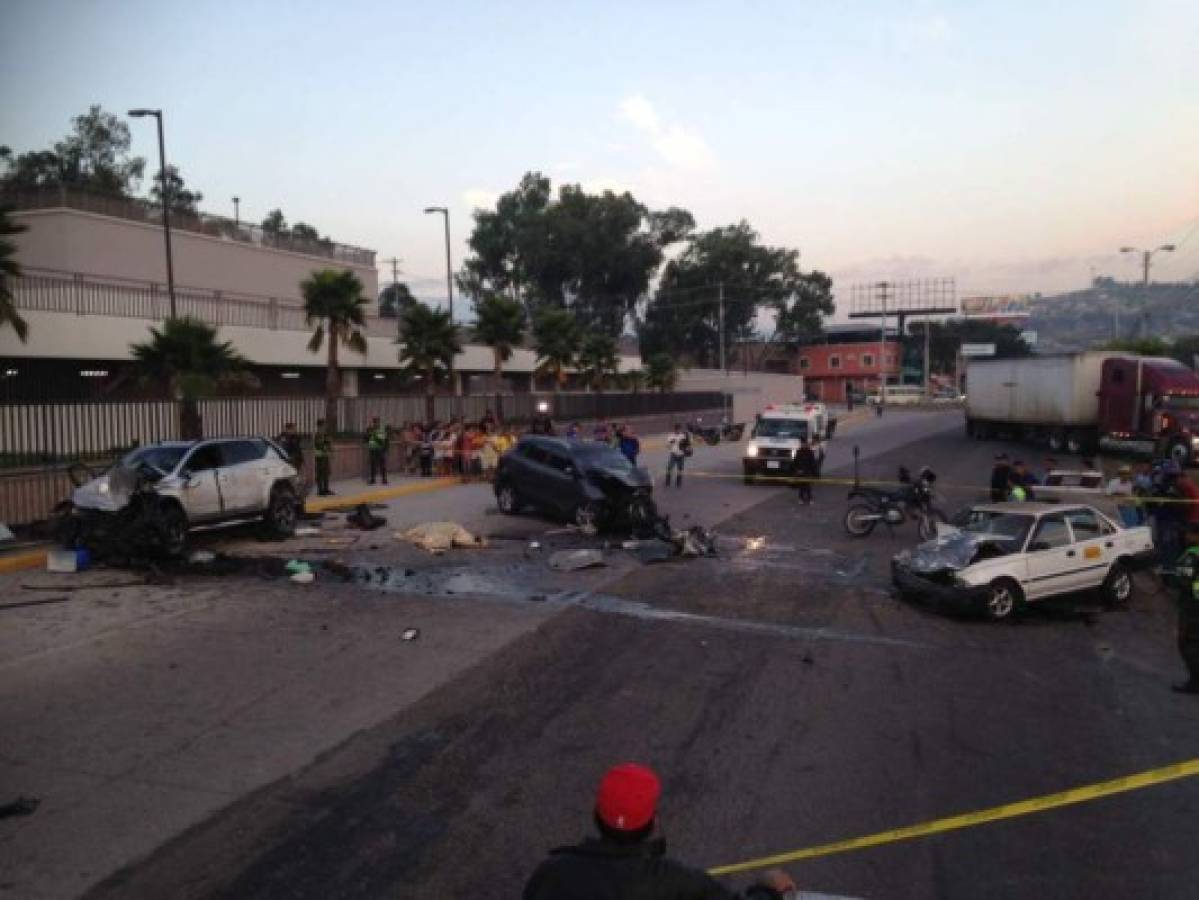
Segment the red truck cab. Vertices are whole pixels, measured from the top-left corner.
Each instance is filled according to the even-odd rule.
[[[1103,362],[1099,394],[1099,430],[1109,443],[1174,458],[1184,465],[1192,462],[1199,450],[1199,375],[1176,360],[1158,357],[1121,357],[1109,358]]]

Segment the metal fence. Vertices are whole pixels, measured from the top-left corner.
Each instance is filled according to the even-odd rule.
[[[375,252],[321,238],[313,239],[284,232],[267,231],[258,225],[204,213],[194,213],[178,209],[171,209],[171,229],[196,233],[372,267],[375,263]],[[162,224],[162,210],[160,206],[142,199],[99,193],[62,186],[0,191],[0,204],[19,210],[69,208],[149,224]]]
[[[71,462],[107,463],[131,446],[179,438],[179,404],[174,401],[138,401],[40,404],[0,404],[0,522],[15,524],[43,520],[58,502],[69,496],[71,485],[66,469]],[[555,422],[658,418],[653,427],[669,428],[670,418],[723,409],[726,396],[718,392],[683,392],[667,394],[623,393],[502,394],[434,397],[434,418],[439,421],[458,419],[477,422],[488,410],[508,422],[528,422],[544,402]],[[206,435],[278,434],[286,422],[296,422],[300,433],[311,433],[325,411],[324,399],[315,397],[289,398],[225,398],[205,400],[199,404]],[[344,434],[360,434],[374,416],[393,426],[426,420],[427,398],[423,396],[377,396],[339,399],[337,430]],[[362,470],[364,463],[360,438],[342,441],[334,468],[339,477]]]
[[[22,310],[134,318],[161,321],[169,315],[170,299],[165,285],[147,281],[104,276],[83,275],[50,269],[24,268],[22,278],[10,281],[15,305]],[[235,326],[294,331],[311,331],[299,300],[177,286],[175,290],[178,314],[195,317],[216,326]],[[397,337],[396,319],[366,316],[366,332],[373,337]]]
[[[32,404],[0,404],[0,464],[9,466],[109,457],[132,445],[179,439],[179,405],[177,401],[131,401],[127,402],[79,402]],[[723,395],[717,392],[628,393],[499,394],[433,397],[433,419],[477,421],[488,411],[510,421],[527,422],[537,413],[539,404],[546,403],[551,418],[561,421],[681,414],[722,407]],[[320,397],[224,398],[201,400],[198,405],[206,435],[265,434],[278,434],[286,422],[295,422],[300,432],[312,432],[325,413],[325,401]],[[375,415],[392,426],[426,421],[427,398],[421,395],[344,397],[337,402],[337,433],[362,433]]]

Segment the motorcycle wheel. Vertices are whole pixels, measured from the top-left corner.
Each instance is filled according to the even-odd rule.
[[[844,528],[849,535],[856,537],[865,537],[871,534],[878,522],[878,513],[868,505],[863,503],[853,503],[847,508],[844,519]]]

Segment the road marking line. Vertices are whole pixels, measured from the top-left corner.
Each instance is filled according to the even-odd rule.
[[[711,875],[726,875],[773,867],[802,860],[862,849],[965,828],[1094,800],[1199,775],[1199,757],[1167,766],[1061,792],[881,832],[871,835],[819,845],[808,848],[709,869]]]

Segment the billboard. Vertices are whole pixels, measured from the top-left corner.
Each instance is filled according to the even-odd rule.
[[[994,295],[961,297],[961,312],[963,316],[974,318],[1006,319],[1030,316],[1030,306],[1033,296],[1025,294]]]

